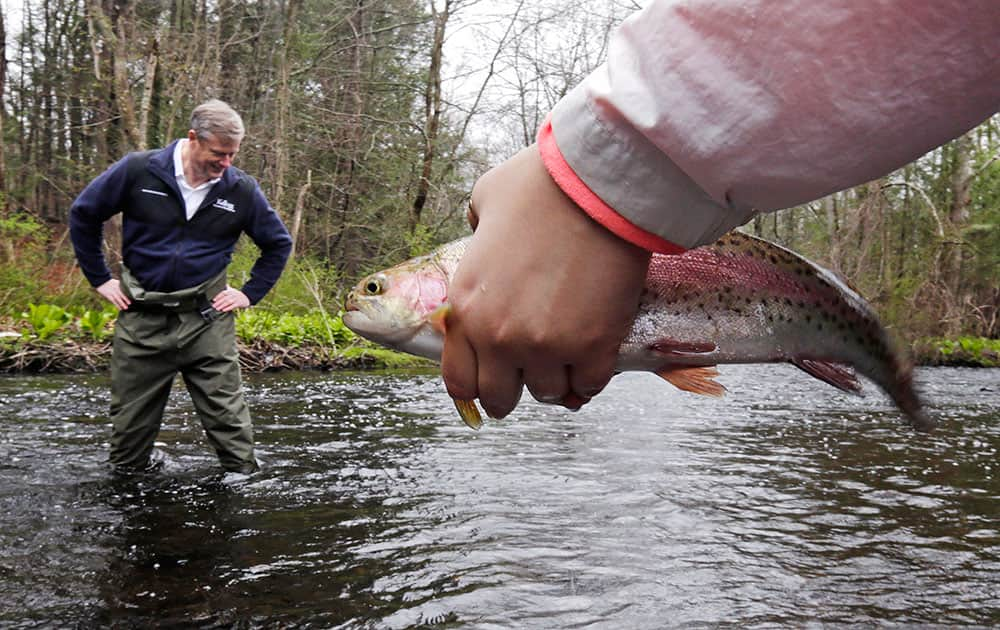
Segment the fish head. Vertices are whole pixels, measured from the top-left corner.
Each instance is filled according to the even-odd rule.
[[[442,335],[429,321],[432,314],[443,306],[447,300],[449,281],[461,252],[454,252],[454,244],[449,244],[425,256],[415,258],[385,270],[374,273],[360,280],[347,295],[343,317],[344,324],[357,334],[381,345],[397,350],[433,359],[439,359],[443,342]]]

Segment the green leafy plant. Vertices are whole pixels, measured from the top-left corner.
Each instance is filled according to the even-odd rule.
[[[268,341],[294,347],[309,345],[329,346],[336,347],[354,341],[356,337],[343,323],[339,316],[333,317],[324,311],[319,310],[311,311],[303,315],[296,315],[285,313],[279,315],[263,310],[250,309],[239,313],[236,320],[236,329],[239,337],[248,342],[259,338]]]
[[[926,338],[919,341],[916,345],[917,354],[926,361],[935,364],[940,363],[989,367],[1000,367],[1000,340],[980,337],[960,337],[955,339],[941,338]]]
[[[72,321],[74,317],[62,307],[51,304],[29,304],[29,310],[22,313],[22,317],[26,319],[32,331],[25,331],[25,337],[33,333],[38,339],[43,341],[48,339],[57,331]]]
[[[79,328],[88,333],[95,341],[103,341],[113,333],[108,324],[117,318],[117,310],[113,307],[106,307],[101,310],[85,310],[77,321]]]

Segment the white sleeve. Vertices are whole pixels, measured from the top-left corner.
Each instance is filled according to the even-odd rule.
[[[979,124],[1000,108],[1000,4],[995,0],[820,0],[660,0],[625,21],[613,37],[608,60],[555,106],[550,119],[554,147],[541,147],[543,153],[557,151],[571,171],[555,178],[575,177],[607,207],[588,212],[597,218],[611,210],[639,229],[687,248],[709,242],[760,212],[797,205],[886,174]]]

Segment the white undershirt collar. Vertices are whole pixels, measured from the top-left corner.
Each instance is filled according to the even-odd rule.
[[[185,179],[182,156],[182,147],[189,140],[183,137],[176,144],[173,153],[174,171],[175,177],[185,203],[186,216],[188,220],[192,218],[206,197],[212,186],[222,178],[211,179],[195,187],[191,187]]]

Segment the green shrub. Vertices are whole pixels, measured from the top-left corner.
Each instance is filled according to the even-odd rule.
[[[38,339],[43,341],[48,339],[55,333],[73,320],[73,316],[60,306],[49,304],[29,304],[29,310],[22,313],[22,317],[27,321],[32,330],[21,333],[26,337],[33,333]]]
[[[84,310],[77,321],[79,328],[90,335],[96,341],[102,341],[112,334],[112,330],[109,324],[117,318],[118,312],[116,308],[112,305],[108,304],[101,310]]]
[[[296,315],[288,313],[276,314],[266,310],[254,308],[239,312],[236,321],[237,335],[245,341],[250,342],[258,338],[275,343],[296,347],[306,345],[330,346],[334,348],[353,342],[356,337],[343,323],[339,315],[335,317],[331,316],[324,311],[315,310],[302,315]]]
[[[977,337],[960,337],[956,339],[936,338],[926,338],[919,341],[915,347],[917,357],[926,362],[937,364],[969,365],[987,367],[1000,367],[1000,340]]]

